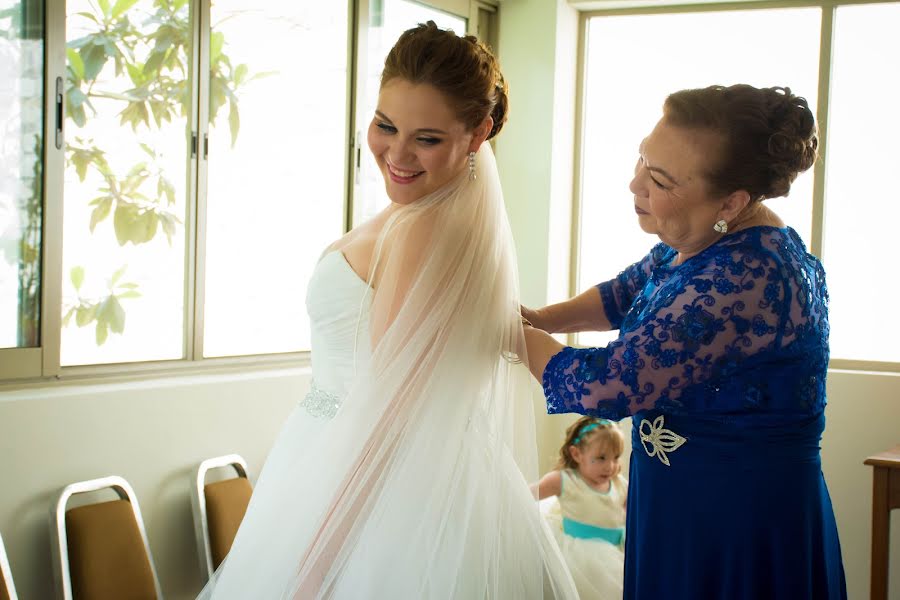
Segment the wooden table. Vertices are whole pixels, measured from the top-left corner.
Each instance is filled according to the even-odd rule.
[[[873,502],[872,525],[871,579],[871,600],[888,600],[888,581],[890,525],[890,510],[900,507],[900,444],[889,450],[869,457],[863,463],[873,466]]]

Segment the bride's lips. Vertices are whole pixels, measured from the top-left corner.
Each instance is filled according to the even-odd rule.
[[[641,209],[635,205],[634,209],[637,214],[640,215],[646,215],[650,214],[642,209]]]
[[[416,178],[424,173],[424,171],[408,171],[397,168],[386,162],[387,171],[392,181],[401,184],[407,184],[413,182]]]

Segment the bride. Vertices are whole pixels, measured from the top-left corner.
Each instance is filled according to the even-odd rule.
[[[575,599],[578,595],[526,482],[538,479],[530,376],[515,354],[524,349],[514,251],[493,155],[487,141],[500,130],[507,116],[506,86],[492,53],[473,37],[459,37],[429,22],[405,32],[387,57],[376,111],[368,132],[368,144],[383,175],[391,204],[383,212],[334,243],[323,254],[310,281],[307,304],[312,326],[312,382],[310,391],[291,415],[269,455],[229,555],[201,598],[384,599]]]

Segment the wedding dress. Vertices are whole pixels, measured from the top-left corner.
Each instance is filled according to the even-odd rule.
[[[531,380],[516,354],[523,352],[514,253],[493,157],[487,143],[478,154],[475,180],[463,173],[443,189],[393,213],[377,242],[373,267],[366,280],[352,270],[341,251],[333,250],[321,257],[308,286],[307,306],[312,332],[312,382],[310,391],[289,417],[269,455],[229,555],[200,598],[393,599],[527,600],[546,598],[577,600],[576,589],[527,483],[538,478]]]

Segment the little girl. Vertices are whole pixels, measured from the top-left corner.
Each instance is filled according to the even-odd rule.
[[[624,447],[624,436],[612,421],[584,416],[567,429],[565,442],[561,448],[557,469],[546,474],[537,484],[539,500],[557,495],[558,501],[547,512],[546,517],[556,535],[563,555],[569,567],[582,600],[599,600],[622,599],[623,586],[625,507],[628,483],[620,474],[619,459]]]

